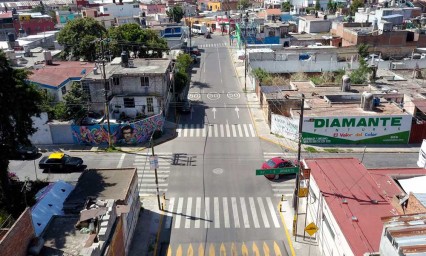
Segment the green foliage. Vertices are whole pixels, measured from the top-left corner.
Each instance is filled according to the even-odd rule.
[[[55,100],[53,95],[49,93],[48,92],[47,90],[39,89],[38,90],[38,91],[41,97],[41,101],[40,106],[41,112],[46,112],[49,120],[55,119],[54,106],[54,102]]]
[[[31,9],[30,12],[35,13],[35,12],[39,12],[43,14],[45,14],[45,6],[43,4],[39,4],[41,5],[38,5]],[[42,3],[41,0],[40,3]]]
[[[321,75],[312,77],[310,79],[314,84],[319,85],[323,84],[340,83],[341,79],[342,81],[342,77],[345,73],[345,71],[344,70],[339,70],[335,72],[323,72]]]
[[[104,27],[98,22],[92,18],[79,18],[70,21],[66,24],[64,28],[59,32],[58,37],[58,43],[64,46],[64,51],[61,53],[63,58],[67,58],[71,55],[72,57],[83,58],[89,61],[94,61],[96,58],[96,47],[95,43],[106,31]]]
[[[88,99],[88,96],[84,91],[79,83],[75,82],[71,85],[71,90],[67,92],[63,98],[65,102],[65,114],[66,120],[77,119],[86,116]]]
[[[189,77],[185,70],[185,72],[177,71],[179,72],[175,73],[174,79],[175,87],[175,93],[178,94],[182,92],[188,83],[189,81]]]
[[[307,147],[303,148],[306,149],[304,150],[310,153],[318,153],[318,150],[316,148],[312,147]]]
[[[364,58],[368,56],[369,54],[369,50],[368,52],[369,46],[369,45],[363,43],[359,45],[358,44],[357,50],[358,48],[358,53],[362,59],[363,58]]]
[[[364,1],[362,0],[353,0],[351,5],[350,6],[350,12],[353,17],[358,10],[358,8],[363,7],[364,7]]]
[[[126,24],[116,27],[111,27],[108,31],[110,43],[106,46],[114,56],[119,56],[123,50],[138,53],[138,57],[143,58],[161,58],[164,52],[169,51],[166,40],[159,37],[159,35],[154,31],[150,29],[142,29],[138,24],[132,23],[130,24]]]
[[[252,70],[252,73],[257,80],[262,84],[266,81],[265,80],[271,77],[269,73],[267,73],[264,69],[260,68],[256,68]]]
[[[315,11],[315,7],[306,7],[305,10],[307,14],[308,12],[308,15],[311,11]]]
[[[352,71],[350,75],[351,83],[354,84],[363,84],[367,82],[368,80],[369,75],[372,71],[371,68],[369,68],[366,62],[363,58],[360,58],[359,63],[360,63],[360,67],[357,69]]]
[[[320,3],[319,0],[316,0],[315,6],[315,10],[318,11],[321,9]]]
[[[290,12],[291,8],[292,10],[293,4],[292,6],[290,2],[282,2],[281,7],[281,11],[286,12]]]
[[[238,7],[240,10],[244,10],[250,7],[250,5],[251,5],[249,0],[239,0],[238,3]]]
[[[338,7],[338,3],[336,2],[332,2],[332,0],[329,0],[327,4],[327,9],[328,9],[330,13],[335,13]]]
[[[65,102],[59,102],[53,107],[53,111],[54,119],[56,119],[62,121],[68,120],[67,117],[68,114],[67,114]]]
[[[41,99],[40,95],[34,86],[24,83],[29,73],[21,69],[13,69],[10,65],[3,51],[0,50],[0,79],[1,83],[0,90],[0,107],[1,111],[0,118],[0,206],[9,205],[14,197],[10,190],[8,176],[8,169],[10,154],[16,148],[17,144],[29,144],[28,136],[33,134],[36,130],[33,126],[33,122],[31,118],[39,115],[41,111],[40,106]]]
[[[291,80],[296,81],[308,81],[309,79],[306,73],[302,72],[297,72],[299,73],[295,73],[291,75]]]
[[[181,6],[175,6],[171,8],[170,11],[166,11],[167,16],[169,17],[169,21],[173,21],[177,23],[179,23],[183,17],[184,16],[184,12]]]
[[[184,73],[187,71],[191,64],[192,60],[191,56],[188,54],[181,54],[177,56],[176,63],[175,67],[178,72],[182,72]]]

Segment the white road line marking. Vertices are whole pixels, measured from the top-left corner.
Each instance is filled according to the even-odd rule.
[[[200,228],[201,211],[201,197],[197,197],[196,199],[195,212],[195,219],[196,217],[195,224],[195,228]]]
[[[185,227],[186,229],[190,228],[191,219],[192,203],[192,197],[189,197],[187,200],[187,205],[186,214],[185,218],[186,216]]]
[[[210,202],[209,197],[206,197],[205,200],[205,228],[210,228],[210,221],[211,223],[210,216]]]
[[[234,220],[234,227],[236,228],[240,228],[240,224],[238,211],[237,206],[236,198],[235,197],[231,197],[231,203],[233,212]]]
[[[214,137],[218,137],[218,125],[216,124],[214,124]]]
[[[232,133],[233,137],[237,137],[236,134],[236,130],[235,125],[230,126],[232,127]]]
[[[150,194],[154,194],[156,193],[156,189],[141,189],[138,191],[143,192]],[[167,190],[167,188],[159,188],[159,192],[166,192]]]
[[[220,228],[220,214],[219,216],[220,210],[219,201],[218,197],[214,197],[214,227],[216,228]]]
[[[125,157],[126,155],[127,154],[123,153],[120,158],[119,162],[117,166],[117,168],[121,168]]]
[[[267,197],[266,199],[268,207],[272,217],[272,219],[276,228],[280,228],[280,226],[275,209],[273,205],[272,201],[270,197]]]
[[[196,124],[196,137],[199,137],[200,135],[200,129],[202,128],[197,127],[200,125]]]
[[[202,137],[206,137],[206,126],[204,123],[202,130]]]
[[[165,225],[166,229],[170,229],[171,228],[171,224],[173,213],[172,215],[173,211],[175,198],[173,197],[171,198],[170,198],[168,210],[167,217]]]
[[[250,207],[252,215],[255,228],[260,228],[260,226],[257,213],[256,211],[255,204],[253,197],[249,197],[249,199]]]
[[[246,228],[250,228],[250,222],[249,224],[248,214],[246,206],[245,199],[242,197],[240,197],[241,208],[242,210],[242,215],[245,229]]]
[[[257,197],[257,199],[259,206],[261,214],[264,224],[266,228],[270,228],[270,226],[267,216],[264,206],[263,201],[261,197]]]
[[[288,198],[292,197],[294,195],[292,193],[284,194],[279,193],[281,194],[276,194],[276,193],[272,195],[275,197],[281,197],[283,195]]]
[[[232,136],[230,134],[230,129],[229,124],[226,124],[226,133],[227,137],[228,137]]]
[[[223,124],[220,124],[220,137],[225,137]]]
[[[250,137],[249,134],[248,129],[246,124],[243,124],[244,132],[246,137]]]
[[[177,129],[176,132],[178,133],[178,137],[181,137],[182,135],[182,126],[183,125],[179,124]]]
[[[177,212],[176,210],[175,219],[175,227],[173,227],[177,229],[180,228],[181,217],[183,204],[183,199],[181,196],[178,201]]]
[[[223,197],[223,206],[224,220],[224,224],[225,228],[230,228],[229,213],[228,206],[227,197]]]
[[[194,131],[193,124],[190,124],[190,130],[189,134],[190,132],[189,136],[192,137],[193,137]]]
[[[241,125],[239,124],[237,125],[238,129],[238,132],[239,136],[237,137],[244,137],[242,131]]]
[[[252,137],[256,137],[256,134],[254,128],[252,124],[249,124],[249,126]]]
[[[148,187],[146,188],[151,187],[156,187],[156,184],[142,184],[141,187]],[[160,184],[159,182],[158,186],[161,187],[167,187],[168,185],[168,183],[162,183]]]
[[[183,133],[183,137],[187,137],[188,130],[188,126],[186,123],[184,126]]]
[[[213,126],[212,125],[208,125],[208,137],[212,137],[213,135]]]

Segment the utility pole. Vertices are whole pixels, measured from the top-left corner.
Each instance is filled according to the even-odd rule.
[[[100,41],[101,45],[101,50],[102,58],[101,56],[102,70],[103,80],[104,88],[105,108],[105,114],[107,119],[108,145],[110,149],[112,146],[111,136],[110,123],[109,111],[108,92],[109,88],[107,88],[106,76],[105,67],[105,53],[103,43],[104,42],[102,36]]]
[[[296,180],[296,184],[293,201],[294,208],[295,210],[293,224],[293,235],[295,238],[296,242],[297,226],[298,213],[299,203],[299,199],[300,181],[300,177],[302,174],[300,171],[301,154],[302,136],[303,126],[304,106],[305,97],[303,93],[301,96],[301,109],[299,123],[299,131],[298,146],[298,150],[297,163],[299,167],[299,172],[297,173]]]
[[[158,206],[159,210],[163,210],[161,206],[160,199],[159,189],[158,182],[157,165],[155,162],[155,167],[154,171],[155,175],[156,191]],[[150,142],[152,151],[152,156],[155,157],[154,149],[153,136],[155,131],[154,130],[151,136]]]
[[[248,16],[248,12],[246,12],[245,23],[245,27],[244,25],[245,30],[244,35],[245,33],[244,39],[245,45],[244,49],[245,47],[244,63],[245,68],[244,91],[247,92],[247,71],[248,67],[247,62],[247,34]]]

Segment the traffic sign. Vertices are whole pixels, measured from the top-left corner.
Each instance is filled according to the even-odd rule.
[[[306,225],[305,231],[311,236],[312,236],[318,231],[318,227],[316,226],[314,222],[311,222],[307,227]]]
[[[299,167],[297,166],[295,167],[286,167],[282,168],[264,169],[257,169],[256,171],[256,175],[260,175],[275,174],[294,174],[298,173],[299,169]]]
[[[150,169],[153,170],[154,170],[159,168],[158,159],[158,155],[153,155],[155,156],[151,156],[149,157],[150,165]]]

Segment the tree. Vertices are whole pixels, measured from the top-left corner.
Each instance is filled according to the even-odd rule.
[[[126,24],[116,27],[111,27],[108,31],[110,42],[106,47],[110,50],[111,54],[115,56],[119,56],[123,50],[138,53],[138,57],[154,57],[161,58],[164,52],[169,50],[167,43],[164,39],[159,37],[157,33],[150,29],[142,29],[138,24],[132,23],[130,24]]]
[[[45,8],[44,4],[40,1],[40,4],[31,9],[30,12],[40,12],[41,14],[45,14],[46,11]]]
[[[337,9],[338,4],[336,3],[338,2],[334,2],[331,0],[329,0],[327,4],[327,9],[328,9],[330,13],[335,13]]]
[[[281,6],[281,10],[284,12],[290,12],[293,7],[290,2],[282,2]]]
[[[250,1],[248,0],[239,0],[238,3],[238,5],[239,9],[244,10],[250,7]]]
[[[358,48],[358,53],[360,57],[360,58],[364,58],[368,56],[369,54],[369,50],[368,52],[369,46],[368,44],[361,43],[363,44],[358,45],[357,50]]]
[[[58,37],[58,43],[64,46],[64,50],[62,53],[62,58],[68,58],[71,54],[71,57],[83,58],[88,61],[94,61],[96,58],[96,46],[95,44],[96,40],[104,35],[106,31],[104,27],[98,22],[92,18],[79,18],[70,21],[66,24],[64,28],[59,32]]]
[[[78,82],[74,82],[71,86],[71,90],[67,92],[63,98],[65,103],[65,116],[62,118],[65,120],[77,119],[86,116],[87,112],[88,95],[86,94],[82,88],[82,87]]]
[[[353,0],[351,5],[350,6],[350,12],[353,17],[358,10],[358,8],[363,7],[364,7],[364,1],[362,0]]]
[[[190,66],[192,61],[192,59],[190,55],[188,54],[179,54],[176,59],[176,63],[175,67],[178,72],[186,72]]]
[[[169,21],[173,21],[177,23],[180,23],[181,20],[184,16],[185,15],[183,10],[181,6],[174,6],[168,11],[166,11],[167,16],[169,17]]]
[[[315,10],[318,11],[321,9],[320,3],[319,0],[316,0],[315,6]]]
[[[185,72],[180,72],[180,71],[175,74],[174,79],[175,93],[178,94],[182,92],[188,83],[189,81],[189,77],[187,73]]]
[[[10,65],[3,51],[0,51],[0,79],[1,83],[0,90],[0,109],[2,110],[0,116],[0,208],[14,208],[17,200],[11,200],[14,196],[10,194],[10,190],[8,176],[8,166],[11,155],[19,144],[30,144],[28,136],[33,134],[36,130],[33,126],[32,116],[39,116],[41,111],[40,107],[41,97],[37,90],[34,86],[26,84],[25,81],[28,75],[27,71],[20,69],[13,69]]]

